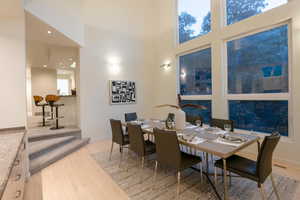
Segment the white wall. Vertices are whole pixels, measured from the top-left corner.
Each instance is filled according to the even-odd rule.
[[[14,7],[9,7],[12,9],[8,16],[0,14],[0,72],[1,76],[0,81],[0,97],[1,101],[0,106],[0,129],[5,128],[20,127],[25,126],[26,116],[26,98],[25,85],[26,81],[25,76],[26,72],[25,53],[25,16],[21,5],[21,1],[13,0],[6,0],[0,3],[14,3]]]
[[[152,21],[149,13],[153,11],[152,1],[142,0],[130,0],[124,1],[112,0],[108,1],[102,0],[86,0],[83,7],[83,14],[85,26],[85,45],[80,51],[80,84],[81,126],[84,137],[91,137],[93,140],[107,138],[111,137],[109,118],[123,119],[124,112],[137,112],[140,117],[147,117],[152,108],[151,102],[153,97],[152,93],[152,77],[156,75],[152,73],[152,69],[159,66],[152,65],[153,59],[151,44],[144,39],[150,34]],[[133,105],[118,105],[111,106],[109,103],[109,80],[129,80],[136,81],[137,87],[137,104]]]
[[[64,1],[58,0],[24,0],[25,9],[33,15],[37,17],[57,30],[80,45],[84,45],[84,26],[81,19],[82,0],[62,0]]]
[[[52,69],[44,68],[33,67],[32,69],[31,67],[31,80],[32,92],[32,96],[42,96],[44,97],[49,94],[57,94],[57,74],[56,69]]]
[[[158,31],[156,35],[157,62],[161,63],[166,59],[172,58],[174,68],[167,72],[159,72],[156,68],[155,85],[155,95],[153,96],[156,104],[167,103],[174,103],[176,100],[177,86],[177,55],[181,54],[190,49],[202,48],[210,44],[213,48],[213,67],[212,71],[214,75],[213,96],[213,103],[212,108],[214,117],[221,118],[226,118],[228,114],[226,107],[226,98],[223,91],[223,86],[224,82],[223,75],[225,65],[222,59],[222,53],[220,50],[226,38],[233,34],[239,35],[246,33],[250,30],[256,30],[291,19],[292,19],[291,34],[292,52],[290,52],[292,56],[292,70],[290,73],[292,87],[290,104],[292,117],[290,122],[294,130],[290,133],[291,137],[287,139],[282,139],[276,151],[275,155],[277,159],[284,161],[300,166],[300,158],[298,154],[300,151],[300,135],[297,130],[300,130],[300,99],[300,72],[299,64],[300,66],[300,12],[299,14],[300,1],[295,0],[291,0],[289,4],[277,8],[257,16],[249,18],[242,23],[237,23],[229,27],[225,27],[223,31],[219,26],[212,27],[215,32],[202,37],[198,38],[183,45],[177,46],[175,38],[176,28],[176,0],[165,0],[163,1],[157,0],[156,8],[158,12],[157,16],[159,20],[157,20]],[[221,13],[218,9],[221,1],[213,1],[212,8],[216,14],[211,17],[213,21],[220,21],[221,17]],[[254,153],[257,151],[255,145],[246,151]],[[160,112],[155,115],[160,116],[165,115],[165,112]]]

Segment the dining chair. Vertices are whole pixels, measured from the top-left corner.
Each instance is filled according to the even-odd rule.
[[[201,179],[202,182],[202,161],[201,157],[188,154],[180,151],[179,142],[177,136],[176,131],[170,131],[162,130],[154,127],[154,133],[156,146],[156,150],[157,158],[155,164],[154,180],[154,184],[153,188],[155,188],[158,164],[162,166],[175,169],[177,172],[177,189],[176,196],[179,200],[180,189],[181,171],[185,169],[189,168],[195,165],[200,164]]]
[[[143,173],[145,158],[155,153],[156,152],[155,145],[155,144],[148,140],[145,140],[144,135],[144,134],[140,125],[130,125],[132,124],[128,125],[129,143],[129,150],[130,150],[136,154],[137,154],[138,157],[141,157],[142,161],[141,166],[141,174],[142,172]],[[142,174],[141,175],[141,183],[142,181]]]
[[[124,134],[121,121],[119,120],[110,119],[110,121],[112,132],[112,142],[110,154],[109,160],[111,160],[111,158],[113,150],[114,143],[115,143],[119,144],[120,150],[120,155],[121,153],[119,166],[120,168],[121,164],[123,156],[123,150],[126,145],[129,145],[129,136]]]
[[[273,188],[277,198],[279,200],[280,198],[275,182],[274,178],[272,174],[272,161],[273,153],[280,139],[280,133],[274,133],[271,135],[265,137],[257,157],[257,160],[255,161],[236,155],[234,155],[226,159],[227,170],[240,176],[257,182],[259,190],[261,191],[262,199],[266,200],[266,195],[264,189],[264,183],[266,179],[270,176],[272,183]],[[221,159],[215,162],[215,166],[219,168],[223,169],[223,160]],[[226,184],[228,183],[223,183]]]
[[[231,128],[230,132],[231,130],[233,133],[234,129],[234,121],[232,120],[220,119],[212,118],[210,122],[210,126],[213,127],[217,127],[222,129],[225,130],[225,124],[230,124]]]
[[[138,113],[135,112],[131,113],[125,113],[125,122],[127,122],[134,121],[138,119],[137,114]]]
[[[198,115],[199,116],[187,115],[186,116],[186,121],[192,124],[193,125],[197,125],[197,121],[200,121],[201,123],[200,125],[202,128],[204,120],[202,116]]]

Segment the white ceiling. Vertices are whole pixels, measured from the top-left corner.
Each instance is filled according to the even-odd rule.
[[[26,38],[27,42],[30,41],[36,41],[47,44],[51,45],[55,45],[71,47],[78,47],[78,46],[75,42],[68,38],[64,35],[56,30],[52,27],[40,20],[36,17],[26,12]],[[48,30],[52,32],[52,34],[48,34]]]

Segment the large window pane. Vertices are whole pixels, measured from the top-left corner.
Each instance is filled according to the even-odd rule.
[[[180,57],[180,91],[181,95],[210,95],[212,92],[211,68],[211,67],[211,48],[205,49],[197,52]]]
[[[182,100],[182,104],[193,104],[205,106],[208,109],[204,110],[201,110],[193,108],[189,108],[189,107],[183,109],[186,113],[187,115],[196,116],[202,116],[204,118],[204,122],[208,124],[210,122],[211,118],[211,101],[209,100]]]
[[[230,119],[234,121],[235,127],[239,129],[243,129],[251,131],[251,130],[259,132],[267,133],[271,133],[274,131],[278,131],[281,135],[288,136],[288,101],[240,101],[234,100],[229,102],[229,107]]]
[[[233,94],[267,93],[288,93],[288,24],[280,27],[246,37],[228,42],[227,44],[228,62],[228,93]]]
[[[227,24],[229,25],[237,22],[250,17],[282,5],[288,2],[288,0],[226,0],[227,4]]]
[[[210,0],[178,0],[178,6],[179,38],[179,42],[182,43],[190,40],[200,36],[206,34],[211,31],[211,15],[210,11],[211,9]]]

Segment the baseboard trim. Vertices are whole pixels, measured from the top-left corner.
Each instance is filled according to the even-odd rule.
[[[18,127],[4,128],[0,129],[0,134],[9,132],[24,131],[26,130],[25,126],[20,126],[22,127]]]

